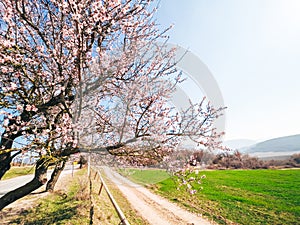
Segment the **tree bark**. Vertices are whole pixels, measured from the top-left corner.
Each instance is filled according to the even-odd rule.
[[[51,173],[51,177],[46,186],[46,191],[51,192],[55,191],[54,190],[54,188],[57,182],[59,177],[65,166],[66,162],[64,161],[62,161],[62,162],[56,165],[52,174]]]
[[[10,151],[6,153],[0,154],[0,180],[4,175],[10,168],[11,167],[10,164],[15,155],[12,156]],[[2,134],[1,139],[0,146],[4,146],[6,150],[12,148],[13,142],[13,140],[18,136],[16,135],[10,135],[9,137],[5,137],[6,132],[5,130]]]
[[[1,179],[4,175],[10,168],[11,166],[10,164],[12,160],[11,153],[4,153],[6,154],[1,154],[0,157],[0,181]]]
[[[48,166],[43,162],[46,161],[42,159],[37,162],[35,172],[34,179],[29,182],[21,187],[9,192],[0,198],[0,211],[5,207],[17,200],[29,194],[33,191],[37,189],[47,182],[47,170]]]
[[[22,152],[20,151],[13,153],[12,155],[9,151],[9,153],[0,154],[0,181],[5,174],[11,167],[11,162],[15,156],[16,156]]]

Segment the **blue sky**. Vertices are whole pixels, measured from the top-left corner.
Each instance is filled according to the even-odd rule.
[[[264,140],[277,137],[291,135],[300,133],[300,9],[300,1],[295,0],[166,0],[161,0],[159,9],[156,18],[163,27],[174,23],[174,27],[170,32],[170,42],[181,45],[196,54],[207,66],[217,81],[222,92],[227,110],[225,140],[245,138],[256,140]]]

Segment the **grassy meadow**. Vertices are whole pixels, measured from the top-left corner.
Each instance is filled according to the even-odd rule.
[[[146,185],[158,184],[157,183],[165,180],[168,178],[170,178],[170,176],[165,170],[151,169],[143,170],[145,169],[120,169],[119,171],[125,176],[130,178],[133,182],[141,184]]]
[[[208,171],[202,171],[201,174],[206,174],[206,179],[202,180],[202,184],[200,185],[203,189],[192,195],[183,190],[178,191],[173,179],[169,178],[167,173],[161,170],[125,170],[126,172],[122,171],[134,181],[148,185],[152,184],[152,188],[158,193],[183,206],[194,212],[202,214],[220,224],[282,224],[286,225],[291,224],[295,225],[300,223],[300,170],[230,170]]]
[[[2,179],[5,180],[3,179],[8,179],[20,176],[25,175],[33,174],[35,170],[34,167],[35,166],[27,166],[23,167],[11,167],[11,169],[6,172]]]

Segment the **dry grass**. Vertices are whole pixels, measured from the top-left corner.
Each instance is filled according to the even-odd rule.
[[[99,224],[112,225],[119,224],[120,220],[106,192],[103,187],[100,197],[98,194],[100,187],[100,180],[96,177],[93,183],[93,194],[94,192],[93,198],[95,207],[94,218],[94,224]],[[104,179],[110,191],[120,207],[125,215],[130,224],[139,225],[148,225],[149,223],[140,216],[135,210],[131,208],[130,204],[117,187],[116,187],[108,180],[107,180],[104,175]],[[93,179],[95,176],[95,171],[92,175]]]
[[[92,174],[92,194],[90,199],[90,185],[86,169],[77,172],[74,177],[68,175],[59,180],[53,193],[47,193],[30,195],[18,201],[16,205],[12,205],[12,207],[3,210],[0,214],[0,225],[13,224],[40,225],[55,224],[59,224],[82,225],[89,224],[92,215],[93,220],[93,224],[110,225],[120,224],[120,220],[105,190],[103,188],[100,197],[98,194],[100,186],[99,180],[94,180],[94,174]],[[148,225],[148,223],[139,216],[130,206],[130,204],[115,186],[108,181],[107,184],[114,197],[130,223],[136,225]]]

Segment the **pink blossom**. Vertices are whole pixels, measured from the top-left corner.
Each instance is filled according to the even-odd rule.
[[[2,73],[7,73],[9,71],[7,67],[2,67],[1,69]]]
[[[38,111],[38,107],[37,109],[35,105],[32,105],[31,111],[37,112]]]
[[[22,111],[23,110],[23,106],[21,105],[17,105],[17,110]]]
[[[26,105],[26,106],[25,110],[28,111],[34,111],[34,112],[38,111],[38,110],[35,105]]]
[[[194,190],[191,190],[188,192],[192,195],[193,195],[198,191]]]
[[[13,91],[17,89],[17,85],[16,84],[12,82],[11,85],[10,90],[12,90]]]
[[[26,110],[27,111],[31,111],[31,105],[26,105],[25,111]]]
[[[6,126],[8,126],[9,122],[9,119],[4,119],[3,125]]]

